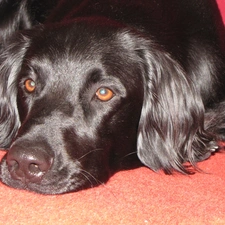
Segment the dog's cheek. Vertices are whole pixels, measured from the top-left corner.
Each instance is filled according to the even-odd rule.
[[[116,169],[119,167],[126,167],[127,161],[133,161],[133,155],[135,158],[136,152],[137,130],[141,111],[141,106],[142,104],[140,99],[135,99],[135,97],[127,97],[126,101],[121,102],[117,109],[111,113],[110,119],[108,118],[102,121],[99,131],[98,135],[104,147],[105,151],[108,151],[107,155],[109,158],[109,163],[111,168]]]
[[[81,170],[85,173],[89,174],[91,178],[90,179],[94,178],[103,182],[107,180],[109,176],[109,156],[108,154],[110,150],[109,142],[102,138],[97,136],[94,138],[87,137],[84,136],[82,137],[77,134],[73,128],[69,128],[64,131],[63,136],[64,136],[66,152],[71,160],[72,161],[78,161],[80,165]]]

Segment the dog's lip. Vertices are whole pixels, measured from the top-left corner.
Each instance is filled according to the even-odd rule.
[[[25,190],[41,194],[47,195],[60,194],[69,192],[73,191],[74,192],[83,189],[84,182],[80,182],[82,181],[86,181],[78,178],[79,176],[79,172],[77,175],[77,181],[73,182],[77,185],[75,186],[69,186],[65,177],[54,176],[54,172],[53,170],[53,174],[50,175],[47,173],[43,175],[43,179],[39,183],[35,182],[35,183],[29,181],[25,181],[17,180],[13,179],[8,169],[7,163],[6,161],[6,157],[5,155],[2,159],[0,166],[0,178],[3,184],[16,189]],[[55,170],[55,174],[59,171]],[[52,178],[57,178],[57,180],[55,180]],[[50,176],[52,179],[49,179]]]

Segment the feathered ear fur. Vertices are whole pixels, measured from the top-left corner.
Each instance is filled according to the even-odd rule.
[[[185,173],[189,171],[182,164],[187,161],[193,163],[209,157],[211,153],[207,146],[213,138],[211,135],[204,130],[204,106],[200,94],[196,89],[193,82],[183,70],[179,64],[171,56],[158,46],[152,43],[149,43],[138,47],[138,54],[141,55],[145,69],[144,76],[144,101],[139,126],[137,145],[138,156],[144,164],[154,170],[163,169],[166,173],[170,173],[175,170]]]
[[[0,16],[1,21],[0,26],[0,53],[1,51],[0,58],[0,148],[7,148],[10,144],[17,131],[20,124],[18,116],[17,106],[16,101],[17,91],[16,82],[17,72],[19,71],[25,48],[23,48],[26,42],[24,38],[18,34],[18,38],[22,40],[7,41],[14,35],[14,33],[20,29],[27,29],[31,27],[31,22],[29,14],[27,8],[27,0],[4,0],[1,1]],[[5,46],[9,46],[6,49]]]
[[[15,33],[15,31],[19,30],[20,29],[27,29],[31,27],[31,23],[30,16],[27,9],[27,0],[2,0],[0,3],[1,4],[0,11],[0,31],[1,29],[0,36],[0,44],[5,43],[11,35]]]
[[[20,125],[20,123],[17,106],[17,77],[20,70],[24,55],[29,44],[28,40],[24,35],[17,34],[17,36],[10,41],[7,46],[0,55],[0,148],[7,148],[10,144],[14,136],[15,136]]]

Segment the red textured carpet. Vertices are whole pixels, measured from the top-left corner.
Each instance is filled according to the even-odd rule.
[[[110,179],[108,183],[99,187],[75,193],[56,196],[44,196],[10,188],[0,184],[0,224],[13,225],[45,224],[52,225],[88,224],[105,225],[114,225],[164,224],[168,225],[179,224],[186,225],[225,224],[225,153],[219,153],[204,162],[199,163],[199,167],[209,174],[197,173],[191,176],[177,175],[169,176],[162,173],[155,173],[144,167],[133,170],[120,172],[116,174]],[[218,0],[218,2],[223,14],[225,23],[225,0]],[[4,152],[0,152],[0,159],[4,154]]]

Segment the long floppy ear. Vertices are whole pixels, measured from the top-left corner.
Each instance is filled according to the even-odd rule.
[[[0,56],[0,148],[7,148],[16,134],[19,127],[20,123],[17,106],[17,77],[20,70],[24,55],[29,44],[28,40],[24,35],[17,34],[15,38],[14,38],[8,43],[8,47],[4,49]]]
[[[202,160],[210,156],[210,151],[207,147],[213,137],[204,130],[204,108],[200,93],[196,89],[193,82],[183,70],[177,61],[173,60],[171,56],[158,46],[152,43],[147,46],[142,47],[137,50],[141,56],[145,67],[144,78],[144,98],[138,133],[137,146],[138,155],[141,161],[147,166],[154,170],[163,169],[166,173],[170,173],[175,170],[185,173],[189,171],[182,164],[187,161],[193,163]]]
[[[2,0],[0,4],[0,43],[1,45],[5,43],[8,39],[10,37],[17,31],[23,29],[27,29],[31,27],[31,19],[28,10],[28,1],[26,0]]]

